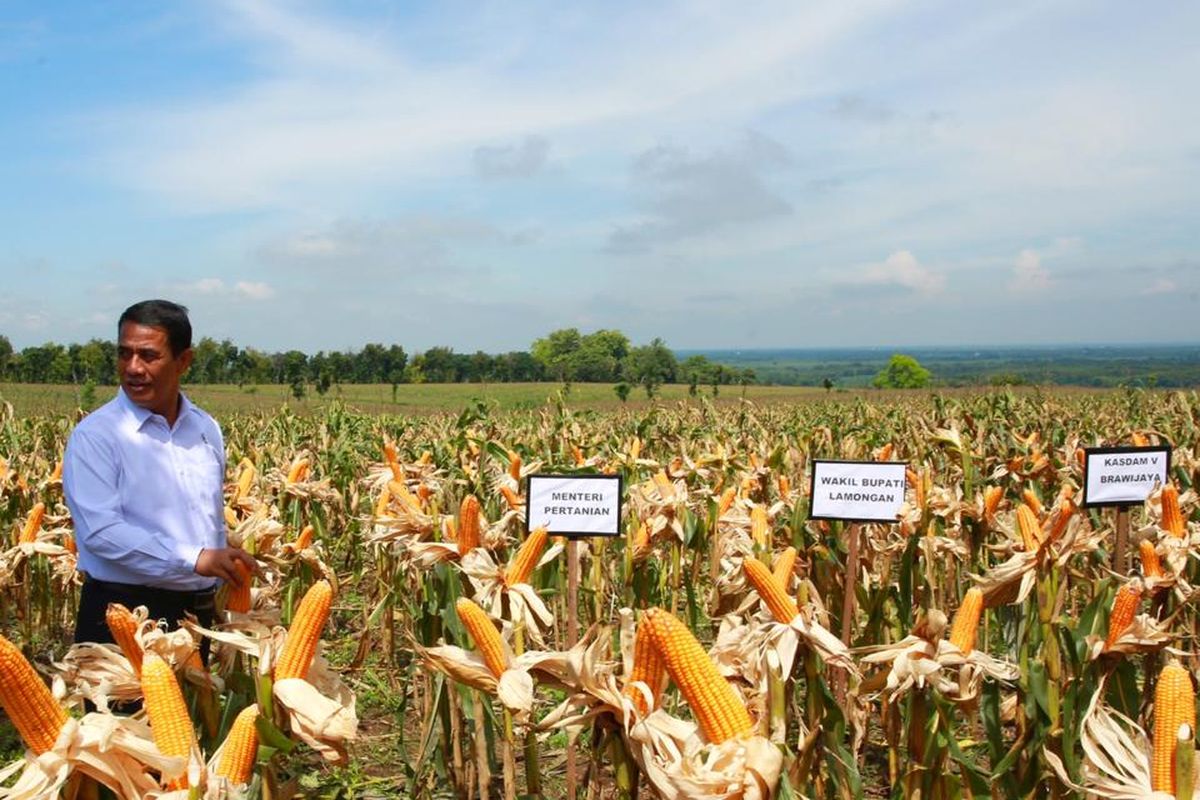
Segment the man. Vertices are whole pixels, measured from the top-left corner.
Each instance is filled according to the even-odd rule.
[[[254,558],[240,549],[227,547],[223,512],[224,444],[217,422],[185,398],[179,382],[192,361],[191,328],[185,307],[163,300],[149,300],[131,306],[119,317],[117,359],[120,387],[115,398],[83,419],[70,436],[64,458],[63,487],[75,526],[79,568],[84,574],[74,641],[112,642],[104,616],[109,603],[148,607],[151,618],[165,619],[172,628],[189,612],[208,625],[214,614],[213,599],[218,579],[240,586],[237,560],[256,572]]]

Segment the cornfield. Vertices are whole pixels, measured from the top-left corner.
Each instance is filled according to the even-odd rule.
[[[230,542],[254,555],[262,571],[247,596],[221,592],[216,624],[168,631],[137,609],[113,609],[109,619],[120,645],[70,644],[79,580],[59,464],[73,418],[16,415],[0,405],[0,595],[4,616],[0,684],[11,764],[0,775],[15,797],[77,796],[93,781],[124,797],[713,798],[1195,797],[1196,590],[1200,577],[1200,396],[1131,391],[1099,394],[1010,393],[867,400],[835,397],[802,405],[713,404],[702,398],[637,412],[579,412],[561,398],[540,409],[500,414],[477,402],[458,415],[412,418],[364,415],[336,405],[319,416],[242,415],[221,419],[227,446],[226,516]],[[620,473],[626,489],[621,537],[569,541],[525,526],[526,477],[541,473]],[[816,458],[906,462],[907,498],[895,525],[809,520],[808,471]],[[1084,447],[1132,444],[1171,445],[1170,481],[1127,512],[1080,506]],[[207,667],[195,653],[205,638],[213,650]],[[859,569],[846,574],[852,537]]]

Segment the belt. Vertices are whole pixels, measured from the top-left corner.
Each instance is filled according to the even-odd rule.
[[[85,582],[99,589],[131,595],[137,597],[155,597],[160,598],[167,597],[199,610],[213,607],[215,601],[216,585],[198,590],[178,590],[135,584],[130,584],[100,580],[90,576],[85,576]]]

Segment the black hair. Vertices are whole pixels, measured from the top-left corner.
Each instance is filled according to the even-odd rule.
[[[118,336],[122,327],[127,321],[140,325],[162,328],[166,331],[169,345],[173,356],[177,357],[192,346],[192,330],[186,307],[166,300],[157,299],[138,302],[126,309],[119,318],[118,327]]]

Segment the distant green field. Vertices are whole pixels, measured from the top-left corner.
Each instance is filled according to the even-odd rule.
[[[563,388],[558,383],[499,383],[495,384],[402,384],[397,387],[394,399],[391,385],[336,385],[323,397],[311,391],[300,401],[292,397],[290,387],[279,385],[239,386],[227,385],[198,385],[184,388],[191,398],[215,415],[238,413],[272,412],[285,405],[300,415],[322,411],[331,403],[340,400],[352,409],[371,414],[422,415],[441,413],[456,413],[475,400],[482,400],[502,410],[541,407]],[[71,413],[81,407],[81,388],[74,385],[0,383],[0,402],[10,402],[18,416]],[[571,384],[567,403],[574,409],[603,410],[644,408],[648,402],[643,390],[634,390],[625,405],[618,399],[611,384]],[[720,389],[716,403],[735,402],[744,397],[755,402],[804,402],[825,397],[826,391],[810,387],[793,387],[727,386]],[[689,398],[688,387],[681,385],[663,386],[654,402],[674,402]],[[115,386],[97,386],[95,392],[96,405],[113,398]],[[712,399],[711,388],[702,388],[699,395]]]

